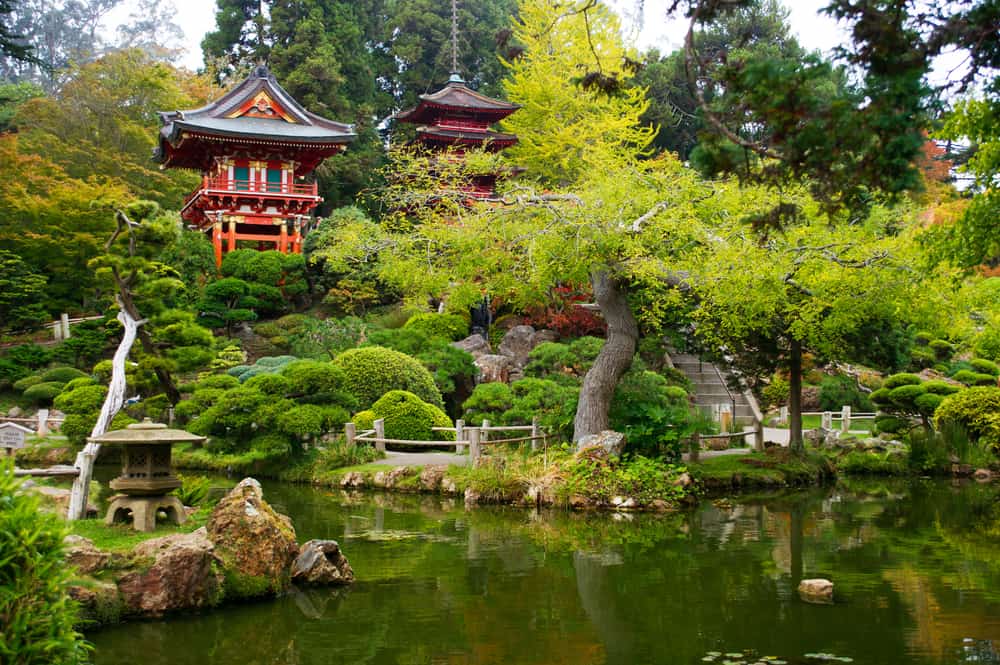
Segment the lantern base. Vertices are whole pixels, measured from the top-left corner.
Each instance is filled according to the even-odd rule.
[[[112,498],[105,520],[105,524],[110,525],[120,522],[127,522],[131,519],[134,530],[145,532],[153,532],[156,527],[156,516],[158,511],[162,510],[167,514],[168,520],[175,524],[180,525],[186,521],[186,515],[183,504],[178,497],[172,495],[162,496],[136,496],[118,495]]]

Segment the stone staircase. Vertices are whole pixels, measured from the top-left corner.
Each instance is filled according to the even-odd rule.
[[[671,353],[670,358],[675,368],[684,373],[694,386],[694,400],[696,405],[709,416],[713,415],[713,410],[720,405],[727,405],[731,411],[735,402],[735,421],[738,426],[751,426],[755,424],[754,408],[744,394],[737,389],[727,388],[725,380],[729,378],[725,369],[707,361],[701,361],[696,355],[677,353]]]

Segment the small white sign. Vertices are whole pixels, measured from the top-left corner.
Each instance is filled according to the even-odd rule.
[[[13,449],[20,449],[25,447],[25,438],[27,433],[31,433],[33,431],[18,424],[6,422],[8,423],[0,423],[0,448]]]

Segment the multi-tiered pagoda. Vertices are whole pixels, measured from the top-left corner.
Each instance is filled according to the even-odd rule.
[[[265,66],[258,66],[248,78],[218,100],[196,110],[160,112],[162,126],[154,159],[164,168],[188,168],[202,171],[202,185],[186,199],[181,211],[182,219],[211,236],[217,263],[221,265],[223,253],[241,246],[277,250],[283,253],[301,253],[304,228],[316,206],[322,201],[310,176],[322,160],[339,152],[356,137],[351,126],[310,114],[283,89]]]
[[[450,150],[459,155],[469,148],[481,148],[495,153],[517,143],[517,135],[492,131],[491,126],[519,109],[519,105],[492,98],[470,89],[460,75],[453,73],[445,86],[436,93],[420,95],[417,107],[397,113],[395,117],[398,121],[417,124],[417,143],[432,151]],[[475,174],[469,195],[478,199],[494,199],[497,178],[502,174],[497,173]]]

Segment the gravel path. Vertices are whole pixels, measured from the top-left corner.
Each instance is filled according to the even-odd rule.
[[[458,455],[451,452],[420,452],[416,453],[387,451],[385,459],[380,459],[373,462],[375,464],[390,466],[412,466],[445,465],[467,466],[470,455]]]

